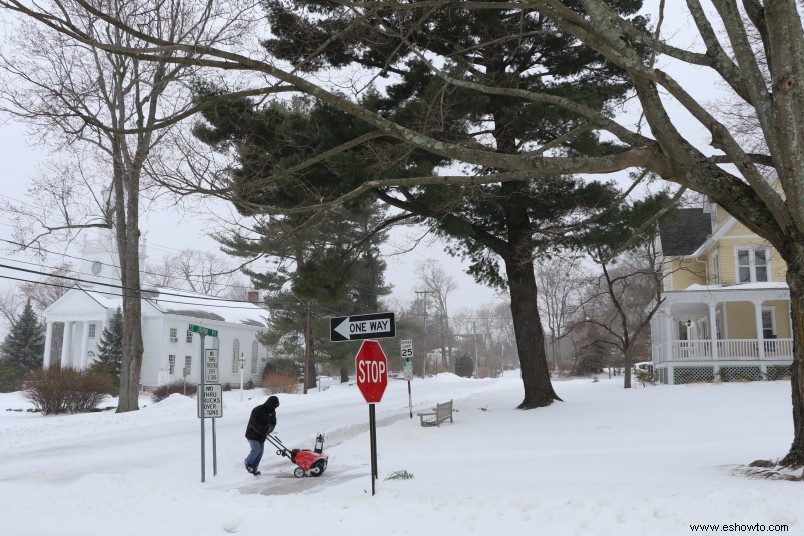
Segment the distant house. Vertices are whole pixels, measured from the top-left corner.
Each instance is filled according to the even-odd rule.
[[[715,204],[707,201],[700,209],[680,209],[678,217],[660,226],[657,246],[667,260],[662,304],[651,323],[652,357],[656,373],[661,383],[676,384],[696,382],[777,379],[788,375],[793,353],[789,290],[785,280],[786,265],[775,249]]]
[[[143,288],[142,321],[144,350],[141,383],[143,388],[150,388],[184,378],[189,382],[200,382],[201,360],[201,340],[199,334],[189,331],[190,324],[218,330],[218,338],[205,337],[205,348],[218,348],[220,383],[240,384],[240,359],[244,358],[243,379],[259,382],[268,352],[255,337],[265,326],[266,311],[254,303],[229,300],[169,288]],[[109,237],[84,242],[78,283],[45,310],[46,334],[43,367],[55,365],[80,369],[88,367],[96,359],[98,343],[105,326],[117,308],[121,307],[119,265],[116,248]],[[54,331],[53,326],[58,323],[64,324],[61,356],[50,357]],[[146,253],[141,249],[141,270]]]

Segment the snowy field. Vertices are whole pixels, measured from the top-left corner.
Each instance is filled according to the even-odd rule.
[[[790,390],[788,382],[622,388],[622,378],[555,382],[556,390],[565,402],[532,411],[515,410],[523,395],[517,373],[498,380],[470,380],[447,375],[412,382],[414,417],[409,419],[407,383],[392,379],[381,403],[377,405],[379,478],[374,497],[371,492],[367,406],[354,385],[337,385],[305,395],[279,395],[277,434],[289,448],[312,448],[316,433],[325,433],[330,466],[320,478],[293,478],[294,465],[267,446],[259,478],[245,472],[242,461],[248,449],[243,434],[250,409],[267,398],[261,391],[246,391],[243,403],[237,390],[225,393],[224,416],[216,422],[217,476],[213,476],[211,425],[207,425],[206,483],[201,482],[200,427],[195,400],[175,395],[156,405],[143,396],[140,411],[118,415],[112,412],[52,417],[10,410],[31,407],[19,393],[0,394],[0,536],[189,535],[291,536],[296,535],[669,535],[768,532],[804,535],[804,483],[748,477],[739,468],[756,459],[782,457],[792,441]],[[453,398],[455,423],[423,429],[416,413]],[[410,472],[413,479],[384,479],[398,470]],[[718,524],[720,532],[690,526]]]

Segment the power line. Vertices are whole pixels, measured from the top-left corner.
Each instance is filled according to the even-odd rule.
[[[44,252],[84,262],[84,258],[69,254],[56,252],[45,249],[40,250]],[[246,285],[232,285],[223,283],[215,285],[225,289],[250,289],[253,287]],[[205,281],[199,276],[187,276],[189,282],[203,283]],[[14,259],[9,259],[5,257],[0,258],[12,262],[16,262],[24,264],[38,265],[38,264],[26,261],[22,261]],[[143,270],[141,273],[157,277],[163,277],[163,274]],[[23,244],[4,239],[0,239],[3,242],[14,245],[24,247]],[[118,269],[117,265],[97,261],[103,266]],[[106,276],[100,276],[101,278],[112,281],[117,279]],[[57,267],[51,266],[46,267],[54,269]],[[173,289],[176,290],[183,290],[181,289]]]
[[[131,290],[143,293],[145,299],[156,299],[147,297],[148,292],[156,292],[145,289],[135,289],[118,285],[87,280],[64,275],[50,274],[44,272],[0,264],[0,268],[2,268],[60,279],[73,281],[79,283],[86,283],[94,285],[99,285],[117,290]],[[222,298],[200,295],[181,294],[175,293],[158,291],[159,295],[171,296],[181,298],[215,302],[222,301],[255,305],[251,301]],[[66,286],[31,280],[22,280],[30,283],[57,286],[64,288],[73,288]],[[158,300],[167,303],[178,303],[190,305],[194,303],[165,300],[161,299]],[[221,305],[216,307],[243,308],[243,307]],[[9,276],[0,276],[0,278],[9,279],[16,279]],[[115,294],[109,293],[115,296],[121,296],[124,294]]]

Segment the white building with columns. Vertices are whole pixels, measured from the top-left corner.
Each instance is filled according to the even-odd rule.
[[[663,301],[651,323],[652,358],[659,381],[669,384],[715,381],[741,381],[789,377],[793,354],[793,346],[789,291],[785,278],[786,264],[771,246],[714,203],[705,202],[701,209],[680,209],[677,218],[660,224],[657,246],[666,258]]]
[[[189,382],[200,382],[202,353],[200,334],[189,331],[190,324],[218,330],[218,337],[205,337],[205,348],[218,348],[220,383],[239,386],[241,374],[245,381],[252,380],[259,385],[268,351],[257,340],[256,336],[265,326],[268,312],[253,301],[234,301],[175,289],[143,288],[142,317],[144,353],[141,380],[144,389],[183,379]],[[116,310],[121,307],[119,262],[116,247],[109,236],[83,242],[79,281],[73,287],[45,310],[46,332],[43,367],[57,366],[85,369],[95,361],[102,332]],[[64,326],[60,355],[52,355],[56,323]],[[145,257],[145,248],[141,247],[141,272]]]

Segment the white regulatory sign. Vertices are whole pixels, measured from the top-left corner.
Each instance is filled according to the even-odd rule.
[[[206,349],[204,358],[205,360],[205,376],[204,381],[207,383],[215,384],[219,383],[219,374],[218,351],[217,349]]]
[[[412,362],[410,361],[413,357],[413,341],[409,339],[400,341],[401,351],[401,357],[403,360],[403,367],[404,379],[407,381],[411,381],[413,373],[412,372]]]
[[[204,384],[202,393],[201,385],[198,385],[198,418],[222,418],[222,388],[220,384]]]

